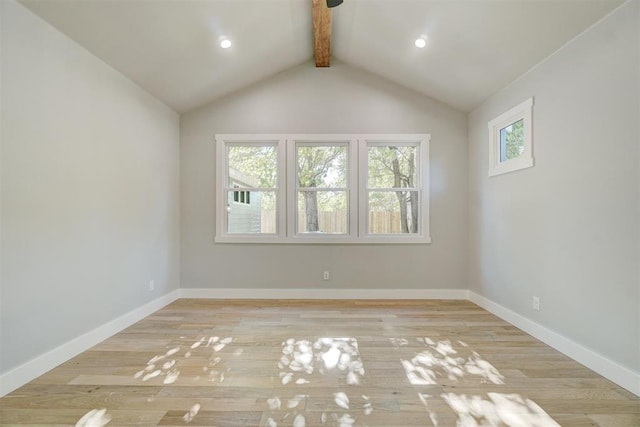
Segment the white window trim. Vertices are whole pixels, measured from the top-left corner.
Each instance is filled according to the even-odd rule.
[[[429,156],[430,134],[386,134],[382,135],[356,134],[217,134],[215,138],[216,148],[216,233],[214,241],[218,243],[289,244],[426,244],[431,242],[429,227]],[[367,181],[367,144],[372,142],[403,145],[409,143],[420,143],[420,165],[419,169],[421,212],[419,234],[368,235]],[[307,234],[297,233],[296,160],[296,143],[314,143],[318,145],[337,143],[348,143],[349,169],[348,184],[349,234]],[[278,186],[276,191],[278,200],[277,233],[272,234],[227,234],[227,213],[225,195],[225,187],[227,163],[226,145],[230,143],[254,144],[258,145],[270,143],[278,147]],[[294,201],[286,203],[292,196]]]
[[[488,176],[490,177],[531,167],[534,165],[532,146],[532,122],[533,96],[505,112],[488,123],[489,135],[489,167]],[[500,160],[500,130],[520,120],[523,120],[524,151],[520,157],[502,162]]]
[[[359,214],[359,238],[362,243],[431,243],[429,227],[429,156],[430,134],[401,134],[399,135],[362,135],[359,139],[359,158],[361,167],[359,171],[359,204],[358,208]],[[378,143],[386,145],[404,145],[417,143],[420,147],[419,153],[420,157],[419,175],[420,187],[420,216],[419,233],[403,235],[393,234],[385,235],[377,234],[373,235],[368,233],[369,212],[367,204],[368,194],[367,182],[368,178],[368,143]]]
[[[271,144],[275,146],[278,154],[278,170],[283,170],[287,164],[281,164],[285,161],[286,139],[283,135],[271,134],[256,135],[250,134],[221,134],[216,136],[216,180],[216,232],[215,241],[222,243],[280,243],[286,236],[286,187],[284,174],[278,174],[277,186],[274,190],[277,196],[278,209],[276,219],[276,234],[262,234],[258,236],[249,233],[245,234],[234,233],[229,235],[226,231],[227,229],[228,215],[226,197],[226,184],[227,157],[226,148],[228,144],[236,143],[262,145]]]
[[[293,197],[292,203],[288,203],[288,224],[287,243],[357,243],[357,230],[358,218],[356,213],[358,193],[357,182],[357,166],[358,162],[357,141],[354,135],[344,134],[298,134],[287,137],[287,172],[289,197]],[[297,152],[296,147],[298,143],[315,145],[319,146],[335,144],[347,144],[348,165],[347,190],[348,195],[347,202],[349,206],[348,229],[348,234],[306,234],[298,233],[297,204],[296,156]]]

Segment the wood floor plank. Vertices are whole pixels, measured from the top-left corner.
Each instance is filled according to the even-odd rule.
[[[182,298],[0,399],[0,425],[74,425],[83,418],[85,426],[167,425],[184,426],[430,426],[447,427],[472,425],[549,427],[556,426],[640,427],[640,399],[553,349],[468,301],[433,300],[423,301],[274,301],[194,300]]]

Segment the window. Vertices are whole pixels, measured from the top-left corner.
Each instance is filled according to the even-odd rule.
[[[284,177],[281,172],[284,146],[279,139],[257,139],[251,135],[245,138],[240,134],[217,145],[218,162],[217,167],[217,176],[218,188],[216,200],[218,211],[217,236],[227,236],[236,241],[251,241],[253,236],[258,236],[266,241],[277,239],[284,225],[281,221],[284,199]]]
[[[250,191],[234,191],[233,194],[233,202],[238,203],[250,205],[251,203]],[[233,188],[240,188],[240,187],[237,183],[233,183]]]
[[[533,98],[530,98],[489,122],[489,177],[533,166],[532,143],[532,118]]]
[[[414,135],[217,135],[216,242],[253,243],[426,243],[430,241],[428,223],[428,151],[429,135]]]
[[[291,187],[295,192],[295,203],[291,204],[293,217],[291,235],[308,237],[317,233],[347,236],[351,236],[349,220],[351,207],[350,197],[354,192],[350,190],[356,177],[350,173],[356,168],[350,162],[351,156],[349,152],[352,145],[351,140],[341,141],[321,141],[296,138],[289,143],[293,146],[292,175],[290,181]]]
[[[420,192],[420,144],[416,142],[405,143],[371,142],[366,144],[367,154],[367,181],[366,196],[367,230],[370,235],[419,234],[420,216],[422,210]]]

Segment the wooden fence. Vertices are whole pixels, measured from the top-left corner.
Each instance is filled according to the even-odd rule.
[[[369,213],[369,225],[371,233],[382,234],[398,234],[402,232],[401,227],[400,212],[373,211]],[[346,211],[319,211],[318,216],[319,226],[321,231],[327,233],[348,233],[348,220]],[[262,226],[261,233],[275,233],[275,211],[262,211],[261,222]],[[300,222],[298,232],[304,232],[306,227],[306,222]],[[304,220],[305,216],[304,212],[300,211],[298,216]]]

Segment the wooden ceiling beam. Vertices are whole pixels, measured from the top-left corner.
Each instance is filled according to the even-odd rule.
[[[330,67],[330,53],[331,31],[331,10],[327,7],[326,0],[312,0],[312,8],[314,35],[314,53],[316,67]]]

